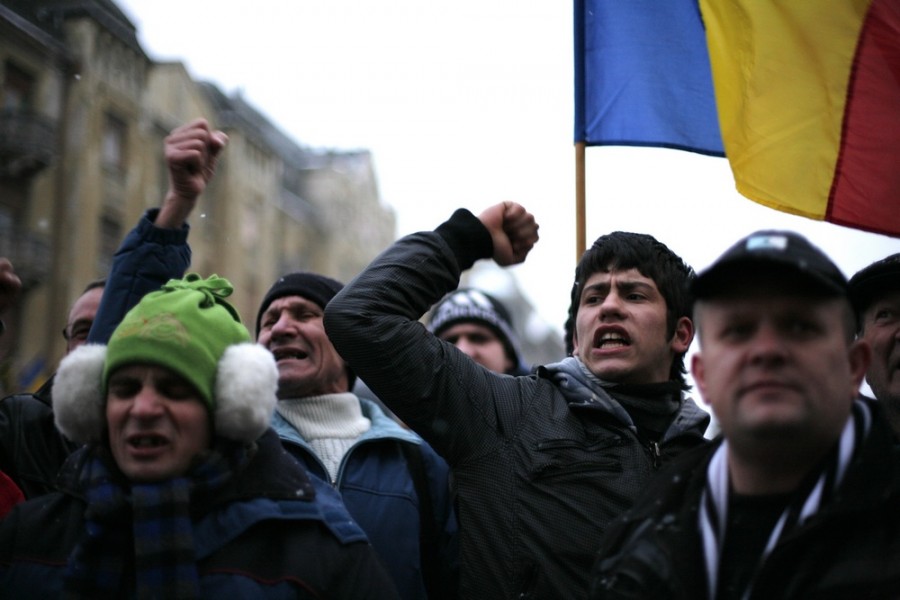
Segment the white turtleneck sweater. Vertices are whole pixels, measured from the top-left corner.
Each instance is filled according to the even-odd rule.
[[[279,400],[276,406],[278,413],[294,427],[307,442],[324,465],[332,482],[336,481],[339,468],[344,455],[360,436],[370,429],[371,421],[361,413],[361,405],[356,395],[351,393],[338,393],[295,399]]]

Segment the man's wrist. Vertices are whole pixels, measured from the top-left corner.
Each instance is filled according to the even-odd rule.
[[[468,270],[478,259],[489,258],[493,255],[493,244],[490,233],[481,221],[472,213],[465,209],[457,209],[449,219],[436,228],[435,232],[443,238],[456,256],[458,265],[461,271]]]
[[[141,241],[155,243],[166,245],[175,244],[185,244],[190,230],[190,226],[186,221],[181,227],[177,228],[159,227],[157,224],[160,208],[152,208],[147,210],[139,221],[134,232]]]
[[[154,225],[161,228],[177,229],[183,226],[196,204],[198,198],[189,199],[179,196],[170,190],[166,195]]]

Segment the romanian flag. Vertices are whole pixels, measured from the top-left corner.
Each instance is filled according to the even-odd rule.
[[[900,236],[900,0],[843,0],[836,2],[801,0],[774,2],[759,0],[699,0],[708,51],[706,61],[684,54],[681,61],[691,60],[698,73],[711,69],[721,135],[740,194],[778,210],[874,232]],[[587,59],[578,59],[578,28],[587,29],[587,22],[576,13],[576,64],[583,63],[585,87],[597,87],[593,94],[602,102],[620,92],[598,78]],[[596,4],[605,6],[605,12],[630,12],[630,3],[611,0],[584,0],[585,15],[597,16]],[[672,11],[671,3],[697,10],[697,0],[664,0],[644,9]],[[660,23],[660,28],[648,37],[665,36],[670,24]],[[648,95],[644,101],[660,103]],[[679,45],[670,52],[681,53]]]

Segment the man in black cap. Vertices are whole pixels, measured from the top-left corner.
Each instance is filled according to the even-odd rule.
[[[435,336],[452,344],[483,366],[495,372],[516,375],[528,374],[528,369],[524,363],[509,311],[497,298],[478,289],[463,288],[449,294],[432,309],[428,327]]]
[[[872,347],[872,361],[865,378],[877,400],[881,403],[886,416],[896,434],[900,437],[900,252],[875,262],[856,273],[849,281],[851,299],[857,317],[858,335]]]
[[[895,597],[900,585],[900,460],[877,404],[857,394],[871,355],[867,343],[855,339],[854,318],[844,277],[831,260],[804,238],[792,232],[761,231],[740,241],[694,281],[695,319],[701,348],[693,358],[692,371],[698,386],[720,423],[723,436],[711,446],[685,455],[650,485],[642,499],[609,529],[595,563],[591,597],[599,599],[649,597],[731,599],[746,598]]]

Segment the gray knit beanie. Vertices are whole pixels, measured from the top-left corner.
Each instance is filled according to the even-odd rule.
[[[522,364],[522,356],[517,338],[513,330],[510,313],[502,303],[491,295],[479,290],[462,288],[447,295],[433,308],[428,326],[429,330],[437,336],[450,327],[459,323],[468,322],[486,326],[497,335],[504,347],[507,356],[513,363],[515,368]]]

